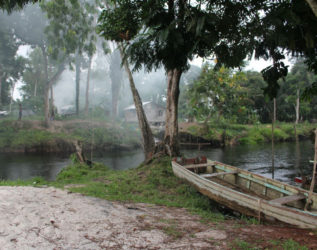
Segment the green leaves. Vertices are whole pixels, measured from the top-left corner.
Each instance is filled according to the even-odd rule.
[[[302,100],[311,101],[312,98],[317,96],[317,82],[313,82],[311,86],[307,87],[304,91],[301,97]]]
[[[261,71],[263,77],[266,82],[267,82],[268,86],[264,89],[264,93],[268,95],[269,96],[271,100],[277,96],[277,93],[280,87],[278,83],[278,81],[281,77],[283,80],[286,76],[288,72],[288,66],[285,66],[283,62],[277,62]]]
[[[140,29],[140,21],[138,16],[139,12],[136,6],[128,1],[122,1],[118,7],[111,9],[104,9],[99,17],[98,22],[97,32],[103,37],[107,40],[118,41],[116,42],[127,41],[133,39]]]
[[[94,29],[90,18],[93,13],[90,5],[82,4],[77,0],[59,0],[57,1],[46,1],[41,3],[41,8],[46,11],[50,22],[46,29],[46,33],[49,38],[49,43],[52,48],[51,53],[55,58],[61,53],[65,55],[73,54],[77,51],[81,52],[87,49],[87,54],[93,54],[95,49],[93,45],[95,40]],[[86,5],[89,9],[84,9]]]

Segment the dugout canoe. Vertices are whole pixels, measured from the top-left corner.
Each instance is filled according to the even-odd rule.
[[[211,199],[223,205],[246,215],[257,217],[263,219],[270,219],[274,218],[280,221],[303,228],[317,229],[317,194],[313,193],[312,198],[312,202],[309,206],[308,211],[304,211],[304,207],[308,196],[308,191],[300,188],[258,175],[242,169],[215,161],[205,159],[205,164],[203,160],[185,160],[173,159],[172,164],[173,171],[176,176],[185,180],[195,187],[198,191],[207,196]]]

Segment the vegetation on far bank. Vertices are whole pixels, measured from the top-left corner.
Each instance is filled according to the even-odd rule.
[[[94,149],[101,150],[112,147],[137,147],[140,143],[138,130],[135,127],[124,124],[113,123],[102,121],[74,120],[60,121],[53,122],[49,128],[45,127],[43,122],[38,120],[25,120],[19,121],[8,119],[0,120],[0,151],[7,152],[70,152],[74,151],[74,147],[73,143],[75,140],[83,142],[83,149],[90,149],[92,144]]]
[[[39,120],[27,120],[18,121],[11,119],[4,119],[0,120],[0,151],[5,152],[71,152],[75,151],[73,143],[76,140],[81,141],[84,149],[90,150],[92,143],[95,150],[104,150],[115,147],[120,148],[134,148],[140,146],[140,132],[136,125],[125,123],[114,123],[103,120],[96,120],[72,119],[68,119],[53,122],[49,128],[45,127],[43,122]],[[180,123],[180,132],[190,134],[195,137],[199,137],[209,142],[213,145],[220,146],[240,144],[253,144],[271,142],[271,124],[265,124],[246,125],[236,124],[232,124],[225,122],[211,122],[207,123]],[[295,141],[295,133],[294,124],[290,123],[277,123],[274,132],[275,141]],[[301,123],[296,126],[296,132],[300,139],[308,138],[317,124],[307,123]],[[190,142],[191,138],[181,135],[181,142]]]
[[[214,123],[200,124],[195,124],[184,126],[179,126],[181,127],[180,131],[183,132],[188,133],[194,136],[202,138],[205,140],[210,142],[215,145],[224,145],[247,144],[251,144],[266,143],[271,142],[272,128],[272,124],[263,124],[247,125],[224,123],[218,123],[217,125]],[[274,131],[274,139],[276,142],[291,141],[296,141],[295,133],[295,129],[294,124],[290,123],[276,123]],[[312,132],[317,126],[317,124],[309,123],[301,123],[296,126],[296,134],[299,139],[307,139],[311,137]]]

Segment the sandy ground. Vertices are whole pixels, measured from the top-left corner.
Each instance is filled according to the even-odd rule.
[[[204,238],[223,240],[227,237],[225,231],[213,230],[198,222],[197,217],[190,215],[183,209],[174,209],[144,204],[136,204],[130,205],[117,203],[72,193],[62,190],[51,188],[17,187],[0,187],[0,249],[120,249],[138,249],[142,248],[151,249],[208,249],[212,245]],[[168,229],[171,235],[178,232],[173,228],[174,222],[179,226],[178,221],[182,221],[184,228],[193,229],[191,237],[178,239],[163,231]],[[222,249],[221,245],[215,248]]]
[[[282,241],[288,239],[293,239],[312,249],[317,249],[317,235],[312,231],[289,227],[284,225],[239,225],[236,220],[228,220],[218,223],[202,223],[199,217],[188,213],[184,208],[172,208],[147,204],[133,204],[113,202],[85,196],[54,188],[16,187],[0,187],[0,249],[107,249],[232,249],[232,243],[238,240],[252,242],[260,249],[272,249],[271,240]]]

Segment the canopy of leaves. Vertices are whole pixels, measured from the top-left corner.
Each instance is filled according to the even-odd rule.
[[[222,67],[219,69],[215,69],[214,66],[206,64],[203,68],[200,76],[189,89],[188,91],[190,99],[191,108],[195,111],[195,116],[200,120],[207,120],[214,116],[218,118],[223,117],[227,119],[235,119],[235,122],[243,123],[248,115],[248,106],[250,101],[248,98],[248,91],[244,88],[242,83],[246,82],[246,75],[241,72],[234,72],[226,68]]]
[[[138,17],[139,13],[136,5],[133,4],[128,1],[123,1],[120,4],[120,8],[105,9],[100,15],[98,20],[100,24],[98,27],[98,33],[102,36],[107,40],[113,40],[119,42],[125,40],[129,41],[133,37],[137,34],[140,29],[140,21]]]
[[[196,55],[206,57],[212,54],[218,58],[219,65],[225,63],[231,67],[239,66],[244,58],[248,55],[252,54],[252,50],[249,45],[252,38],[247,31],[247,27],[257,20],[256,15],[253,15],[250,10],[250,4],[256,1],[222,1],[218,0],[210,1],[158,1],[154,0],[144,1],[122,1],[117,1],[117,7],[111,10],[104,10],[99,21],[99,31],[105,38],[117,41],[122,41],[126,39],[120,38],[120,34],[129,32],[129,44],[127,51],[130,61],[135,63],[135,69],[139,69],[144,65],[149,70],[160,67],[162,65],[167,69],[177,68],[181,70],[188,70],[188,60],[192,59]],[[133,30],[129,27],[130,23],[134,26]],[[141,32],[136,33],[137,29]],[[114,17],[122,17],[117,19]],[[245,16],[249,17],[247,20]]]
[[[9,12],[17,8],[21,8],[28,3],[32,2],[33,3],[37,2],[39,0],[0,0],[0,8],[5,10]]]
[[[94,43],[96,39],[93,26],[92,25],[94,19],[90,12],[90,11],[94,11],[88,3],[84,4],[77,0],[59,0],[55,1],[46,1],[41,3],[41,8],[46,12],[50,22],[45,31],[50,45],[49,48],[49,53],[56,59],[61,53],[67,55],[77,52],[80,53],[85,50],[90,55],[94,54],[95,48]]]
[[[255,55],[257,59],[261,57],[265,59],[272,58],[273,60],[273,65],[263,70],[262,74],[268,85],[265,91],[271,98],[276,97],[279,88],[278,79],[283,78],[287,75],[287,66],[280,62],[284,57],[284,51],[292,56],[302,56],[306,58],[306,63],[311,70],[317,71],[317,19],[309,6],[305,1],[297,0],[293,0],[285,1],[263,1],[266,2],[263,8],[263,17],[259,20],[258,27],[254,30],[257,37],[255,48],[256,51]]]
[[[271,98],[275,97],[279,88],[278,79],[285,77],[287,73],[287,66],[280,61],[284,58],[285,52],[295,56],[305,56],[306,62],[311,69],[317,70],[317,20],[308,4],[303,0],[261,1],[226,1],[220,0],[198,1],[190,1],[180,0],[176,1],[138,0],[118,0],[115,7],[110,10],[104,10],[99,21],[99,31],[105,38],[117,41],[129,40],[126,51],[130,61],[135,64],[135,69],[139,69],[144,65],[149,71],[162,65],[167,69],[177,68],[183,70],[188,69],[188,61],[196,55],[203,57],[211,56],[217,59],[217,67],[224,65],[231,67],[238,67],[247,56],[251,56],[254,50],[256,58],[273,59],[273,65],[263,70],[263,75],[268,84],[266,92]]]
[[[23,71],[24,64],[25,60],[21,57],[16,55],[20,44],[16,38],[11,30],[6,28],[2,19],[0,17],[0,77],[1,91],[0,95],[1,101],[0,99],[0,104],[4,104],[8,103],[10,94],[9,92],[11,84],[19,79]]]

